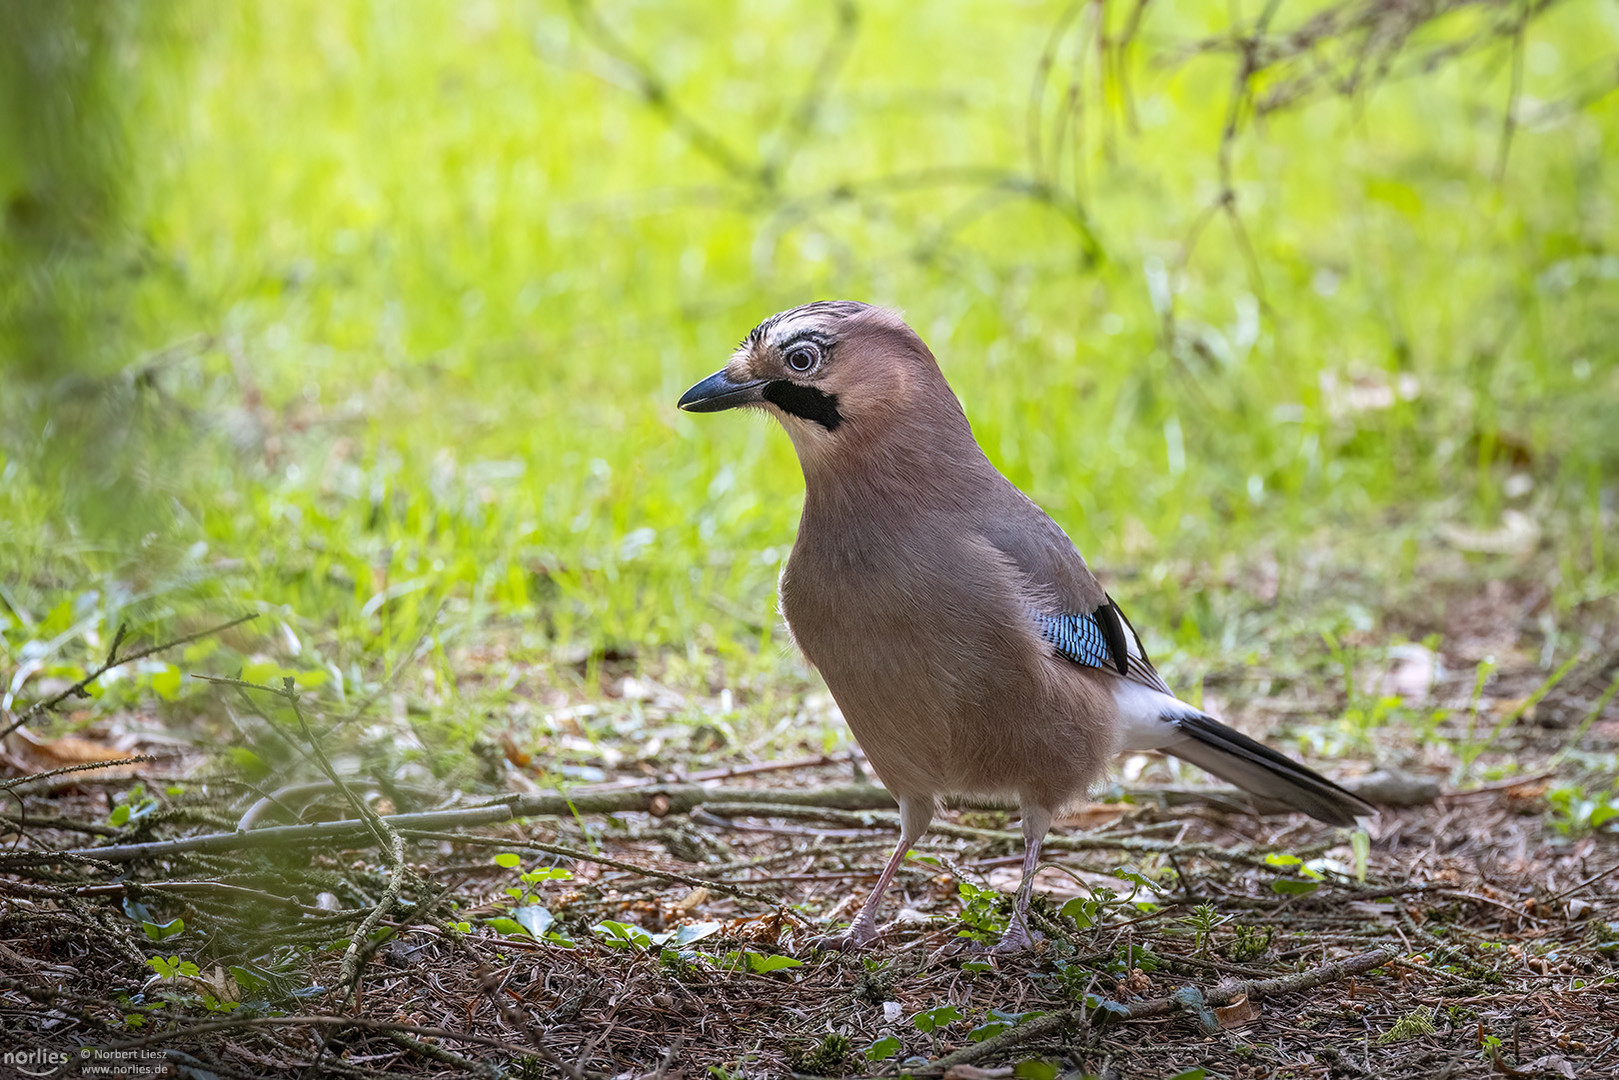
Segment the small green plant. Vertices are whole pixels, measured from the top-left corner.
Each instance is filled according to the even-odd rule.
[[[1088,897],[1076,897],[1066,901],[1058,911],[1059,915],[1073,919],[1079,929],[1088,929],[1100,925],[1106,921],[1109,913],[1123,902],[1119,898],[1117,892],[1105,886],[1101,886],[1093,889]]]
[[[1553,829],[1565,836],[1578,837],[1598,831],[1611,822],[1619,822],[1619,786],[1604,793],[1593,794],[1580,784],[1565,784],[1549,790],[1545,796],[1549,807],[1547,818]]]
[[[1234,927],[1234,938],[1223,950],[1227,958],[1238,963],[1250,962],[1264,956],[1270,948],[1274,934],[1274,927],[1267,925],[1260,927],[1239,924]]]
[[[890,998],[895,981],[889,971],[889,962],[880,958],[868,957],[862,959],[862,968],[851,991],[855,1000],[871,1005],[879,1005]]]
[[[1273,891],[1282,895],[1304,895],[1315,891],[1325,876],[1314,869],[1297,856],[1281,853],[1272,853],[1265,856],[1266,864],[1275,867],[1295,870],[1297,876],[1280,876],[1269,885]]]
[[[962,880],[958,885],[958,893],[964,902],[960,918],[963,925],[957,936],[987,944],[997,941],[1006,931],[1010,914],[1010,900],[993,889],[981,887]]]
[[[902,1049],[902,1045],[897,1037],[889,1035],[875,1040],[864,1052],[866,1058],[870,1061],[880,1061],[897,1055]]]
[[[200,977],[200,970],[195,963],[181,960],[180,956],[172,955],[167,957],[153,956],[148,958],[147,963],[159,977],[166,979],[189,978]]]
[[[605,920],[592,927],[592,931],[598,935],[606,945],[618,948],[637,948],[644,949],[650,947],[653,943],[652,935],[640,927],[611,920]]]
[[[542,882],[572,879],[571,871],[561,868],[540,868],[533,870],[519,873],[518,884],[505,889],[504,893],[519,905],[540,903],[542,898],[530,888]],[[516,868],[519,864],[517,855],[510,853],[503,853],[495,857],[495,862],[504,868]]]
[[[722,967],[738,970],[745,968],[756,974],[767,974],[803,966],[803,961],[787,956],[763,953],[751,950],[734,950],[725,954],[720,963]]]
[[[1209,943],[1213,931],[1230,917],[1222,917],[1214,904],[1205,902],[1196,906],[1184,920],[1192,929],[1194,934],[1194,952],[1202,956],[1208,955]]]
[[[1391,1028],[1382,1034],[1375,1040],[1378,1045],[1387,1045],[1435,1033],[1436,1029],[1434,1023],[1435,1013],[1433,1008],[1423,1004],[1413,1011],[1399,1018]]]
[[[1018,1013],[991,1008],[987,1011],[985,1021],[967,1032],[968,1038],[973,1042],[982,1042],[1030,1019],[1045,1014],[1040,1009]]]
[[[1483,688],[1494,668],[1493,660],[1482,661],[1477,669],[1470,707],[1468,731],[1455,741],[1455,752],[1459,760],[1458,779],[1468,778],[1478,757],[1494,745],[1501,735],[1549,694],[1576,665],[1580,657],[1576,654],[1570,657],[1510,711],[1503,713],[1494,725],[1486,732],[1480,733],[1480,708]]]
[[[844,1076],[849,1067],[849,1059],[853,1049],[852,1040],[846,1035],[838,1033],[827,1033],[819,1043],[788,1051],[788,1062],[794,1072],[815,1076]]]
[[[955,1005],[944,1005],[932,1009],[920,1011],[911,1017],[911,1023],[920,1032],[929,1036],[935,1053],[938,1051],[938,1032],[963,1017]]]
[[[108,824],[117,827],[138,823],[158,808],[159,804],[156,798],[148,792],[142,784],[137,783],[128,790],[111,810],[108,819]]]
[[[532,888],[543,882],[571,879],[571,872],[561,868],[540,868],[518,874],[517,884],[503,890],[512,903],[509,914],[496,915],[482,920],[484,924],[503,936],[526,936],[571,948],[576,944],[567,934],[558,929],[555,916],[542,902],[542,896]],[[510,852],[497,854],[494,858],[496,864],[507,869],[514,869],[520,866],[520,856]],[[618,945],[635,944],[634,940],[608,934],[609,944]],[[462,933],[470,931],[470,925],[462,920],[451,925]]]
[[[1021,1062],[1014,1066],[1012,1074],[1015,1080],[1055,1080],[1059,1074],[1059,1068],[1057,1064],[1043,1059],[1032,1058]]]

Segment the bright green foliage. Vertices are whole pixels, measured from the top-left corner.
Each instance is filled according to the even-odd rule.
[[[1569,784],[1555,787],[1547,792],[1546,798],[1550,808],[1549,819],[1554,828],[1567,835],[1574,836],[1584,835],[1619,822],[1619,783],[1607,792],[1592,792],[1579,785]]]
[[[629,947],[646,948],[652,944],[652,936],[640,927],[611,920],[606,920],[591,928],[605,944],[617,947]]]
[[[200,976],[200,970],[196,964],[190,961],[182,961],[180,957],[171,955],[167,957],[159,956],[148,957],[147,963],[160,978],[171,979],[181,977],[190,977],[194,978]]]
[[[968,1031],[967,1036],[971,1042],[982,1042],[1036,1016],[1044,1015],[1043,1011],[1037,1010],[1022,1012],[1010,1012],[990,1007],[983,1022]]]
[[[1394,1025],[1376,1038],[1377,1045],[1385,1045],[1435,1033],[1436,1029],[1434,1022],[1435,1015],[1432,1006],[1422,1005],[1397,1020]]]
[[[999,939],[1006,931],[1011,912],[1009,899],[993,889],[981,887],[962,880],[957,886],[963,905],[960,918],[963,925],[957,936],[989,945]]]
[[[731,950],[718,959],[719,966],[735,970],[745,969],[755,974],[768,974],[803,966],[803,961],[789,956],[763,953],[752,950]]]
[[[765,314],[817,297],[850,296],[901,306],[936,351],[991,459],[1058,519],[1109,580],[1176,684],[1233,660],[1296,669],[1330,631],[1344,642],[1456,553],[1485,579],[1542,558],[1556,613],[1612,592],[1619,578],[1604,502],[1619,471],[1619,378],[1611,162],[1619,117],[1609,106],[1565,107],[1619,40],[1602,4],[1554,4],[1527,29],[1516,135],[1503,164],[1500,131],[1513,68],[1501,47],[1357,93],[1278,109],[1242,131],[1227,155],[1241,234],[1218,208],[1219,144],[1235,58],[1188,44],[1231,32],[1232,7],[1186,0],[1152,3],[1114,81],[1090,94],[1082,134],[1053,149],[1055,83],[1030,151],[1030,78],[1053,27],[1049,7],[956,0],[927,10],[865,5],[845,40],[833,6],[815,2],[576,5],[534,0],[397,9],[360,0],[7,6],[0,58],[7,95],[0,148],[0,669],[37,661],[36,680],[82,675],[124,620],[153,635],[244,610],[262,613],[256,626],[97,687],[99,710],[139,700],[202,725],[191,673],[262,662],[325,700],[357,701],[408,662],[419,746],[388,749],[462,781],[481,775],[471,748],[492,717],[534,741],[549,734],[535,685],[595,693],[612,655],[693,697],[735,687],[727,708],[679,716],[719,748],[776,724],[814,681],[775,629],[773,591],[802,485],[787,439],[761,422],[678,414],[672,403]],[[651,59],[662,94],[713,139],[685,137],[591,28],[596,18],[631,52]],[[1468,38],[1488,15],[1464,9],[1421,31],[1424,51]],[[1401,714],[1362,690],[1345,730],[1352,744]],[[798,107],[826,40],[841,64],[812,109]],[[504,648],[500,678],[470,678],[458,649]],[[632,702],[583,723],[586,742],[640,721]],[[828,747],[843,729],[812,715],[786,736]],[[277,767],[264,748],[233,747],[234,766],[261,775]],[[1277,595],[1260,600],[1239,583],[1266,566]],[[1299,674],[1336,685],[1344,674],[1325,660]],[[1300,25],[1314,9],[1287,4],[1276,29]]]
[[[959,1009],[952,1004],[921,1011],[912,1016],[911,1022],[916,1029],[925,1034],[931,1034],[960,1019],[962,1015]]]
[[[865,1051],[866,1059],[873,1061],[880,1061],[898,1054],[902,1048],[900,1041],[894,1036],[884,1036],[871,1044]]]

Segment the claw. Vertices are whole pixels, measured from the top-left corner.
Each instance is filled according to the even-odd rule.
[[[998,954],[1004,954],[1025,951],[1046,940],[1044,935],[1037,931],[1029,929],[1026,925],[1020,922],[1013,922],[1001,940],[994,945],[982,947],[984,952]]]
[[[845,930],[819,936],[808,942],[812,948],[828,951],[853,952],[861,951],[880,941],[882,934],[874,924],[857,920]]]

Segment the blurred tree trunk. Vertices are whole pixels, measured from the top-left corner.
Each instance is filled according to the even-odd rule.
[[[148,259],[131,220],[132,191],[140,166],[133,116],[145,64],[169,62],[170,56],[142,57],[142,47],[154,35],[168,4],[91,0],[0,0],[0,382],[0,475],[17,468],[32,471],[62,500],[49,516],[68,534],[93,541],[123,541],[159,526],[145,493],[154,463],[152,403],[131,363],[139,344],[129,325],[132,290]]]

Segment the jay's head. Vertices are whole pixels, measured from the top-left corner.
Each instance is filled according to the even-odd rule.
[[[689,389],[680,399],[679,408],[693,412],[710,412],[742,407],[761,408],[775,415],[791,436],[802,459],[824,458],[842,447],[881,438],[907,426],[905,420],[933,411],[942,398],[958,416],[960,411],[930,351],[895,312],[852,301],[820,301],[785,311],[763,321],[741,342],[727,366]]]

